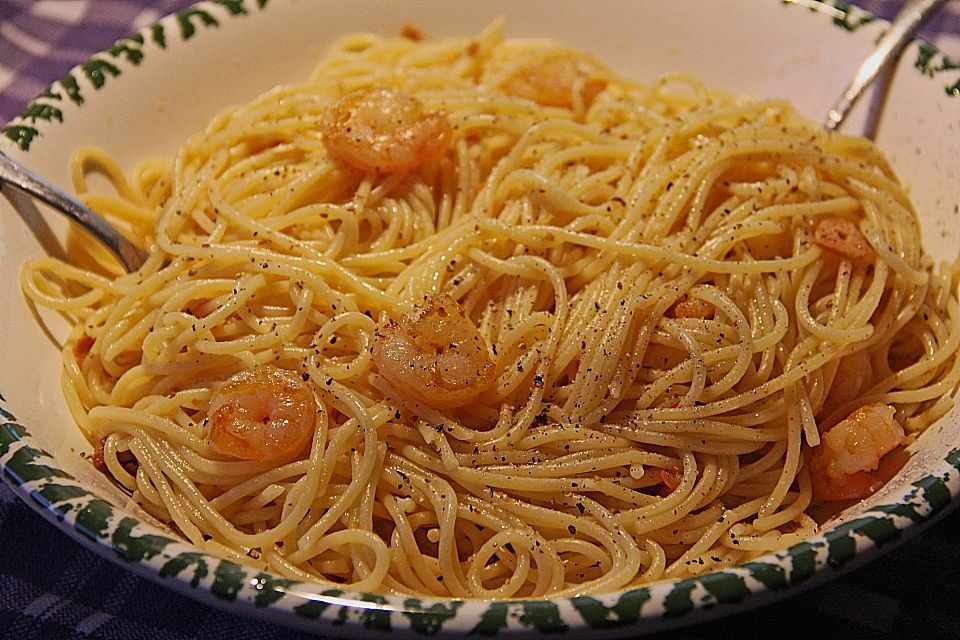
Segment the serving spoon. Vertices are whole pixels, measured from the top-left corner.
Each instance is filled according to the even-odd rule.
[[[78,224],[104,245],[120,262],[128,272],[136,271],[145,261],[148,254],[130,242],[102,217],[46,180],[35,174],[17,162],[0,153],[0,186],[7,185],[42,201]],[[831,131],[837,129],[845,119],[850,110],[867,87],[896,61],[917,30],[930,19],[947,0],[908,0],[895,17],[886,33],[880,38],[874,51],[859,68],[850,84],[828,114],[823,128]]]

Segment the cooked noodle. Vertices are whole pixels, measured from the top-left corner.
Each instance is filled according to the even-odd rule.
[[[879,151],[868,140],[821,132],[784,102],[735,99],[677,75],[644,86],[618,77],[584,54],[545,41],[503,40],[499,23],[473,40],[426,40],[355,35],[337,42],[307,82],[277,87],[245,105],[222,112],[171,159],[147,161],[127,176],[104,152],[84,148],[74,160],[74,185],[92,207],[127,225],[153,251],[138,273],[118,274],[95,246],[77,244],[74,267],[49,257],[31,261],[22,272],[23,289],[33,301],[66,314],[74,325],[64,353],[63,391],[83,433],[102,446],[103,466],[148,512],[206,551],[297,579],[319,580],[373,592],[478,598],[512,598],[608,591],[729,566],[813,535],[810,453],[827,430],[863,405],[892,405],[909,435],[918,433],[949,411],[960,377],[957,266],[936,270],[922,250],[917,215]],[[439,291],[458,301],[482,336],[494,381],[467,404],[443,409],[382,372],[374,352],[383,330]],[[329,155],[320,125],[331,103],[360,89],[389,87],[418,99],[426,112],[446,114],[449,145],[409,172],[356,169]],[[242,460],[217,451],[208,434],[211,398],[232,375],[266,364],[296,373],[317,400],[307,445],[280,460]],[[868,245],[866,259],[848,259],[817,242],[816,225],[826,219],[854,220]],[[524,94],[545,59],[573,73],[568,106]],[[117,195],[94,194],[85,181],[92,171],[108,175]]]

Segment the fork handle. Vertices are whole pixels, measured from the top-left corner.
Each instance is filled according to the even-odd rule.
[[[77,223],[103,244],[121,263],[128,272],[136,271],[148,257],[146,253],[131,243],[102,217],[55,186],[35,174],[19,163],[0,153],[0,183],[5,184],[40,200]]]
[[[848,87],[828,113],[823,127],[828,130],[836,130],[850,110],[865,90],[879,74],[885,72],[898,58],[903,49],[921,27],[945,4],[946,0],[908,0],[894,18],[889,28],[878,41],[875,49],[865,60],[857,71]]]

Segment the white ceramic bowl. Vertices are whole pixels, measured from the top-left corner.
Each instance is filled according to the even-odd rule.
[[[174,153],[178,144],[226,105],[246,101],[275,84],[304,77],[332,38],[361,29],[392,35],[409,22],[436,36],[474,35],[498,15],[507,16],[508,34],[552,37],[592,52],[622,73],[643,80],[673,71],[690,72],[716,87],[753,96],[788,98],[812,119],[821,119],[886,24],[853,9],[844,11],[808,0],[703,0],[682,2],[595,2],[588,0],[500,0],[454,4],[441,1],[236,0],[204,4],[167,18],[74,69],[1,131],[0,150],[62,185],[68,185],[68,156],[77,146],[96,144],[128,166],[149,156]],[[469,602],[383,597],[288,581],[203,554],[148,523],[136,506],[79,455],[91,449],[75,426],[60,395],[57,339],[66,328],[54,314],[40,314],[50,332],[45,334],[19,288],[18,273],[24,260],[55,248],[66,224],[54,214],[36,209],[29,201],[0,199],[0,465],[16,492],[57,526],[130,569],[197,598],[300,628],[356,638],[389,630],[406,635],[474,633],[489,634],[570,632],[582,636],[635,635],[756,606],[863,561],[923,526],[952,503],[960,489],[960,420],[957,410],[928,430],[913,447],[914,457],[882,491],[826,527],[818,537],[748,564],[691,580],[662,582],[640,589],[596,596],[514,602]],[[960,75],[933,49],[916,43],[907,50],[891,83],[875,138],[908,186],[921,215],[926,249],[937,258],[956,259],[960,242]],[[849,131],[863,125],[869,100],[855,112]]]

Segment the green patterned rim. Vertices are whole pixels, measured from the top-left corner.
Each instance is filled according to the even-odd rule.
[[[292,581],[206,554],[106,500],[63,469],[55,457],[41,448],[28,427],[17,419],[9,402],[0,394],[0,467],[17,494],[52,522],[99,553],[140,574],[200,600],[303,629],[353,637],[395,630],[409,635],[472,634],[484,636],[520,633],[575,633],[591,636],[622,635],[649,632],[703,620],[706,609],[711,617],[761,604],[868,560],[881,548],[891,547],[943,513],[960,491],[960,448],[952,449],[917,472],[883,503],[804,542],[735,567],[691,579],[666,581],[613,594],[537,600],[487,601],[391,597],[346,591],[318,584]],[[270,0],[210,0],[168,17],[122,40],[78,66],[32,101],[17,118],[1,129],[4,144],[24,155],[47,128],[64,124],[68,108],[83,107],[86,98],[174,41],[187,42],[202,32],[265,10]],[[940,84],[948,97],[960,97],[960,66],[924,42],[915,42],[907,55],[912,55],[917,72]],[[784,0],[816,11],[845,31],[853,32],[878,19],[842,2],[822,3],[812,0]]]

